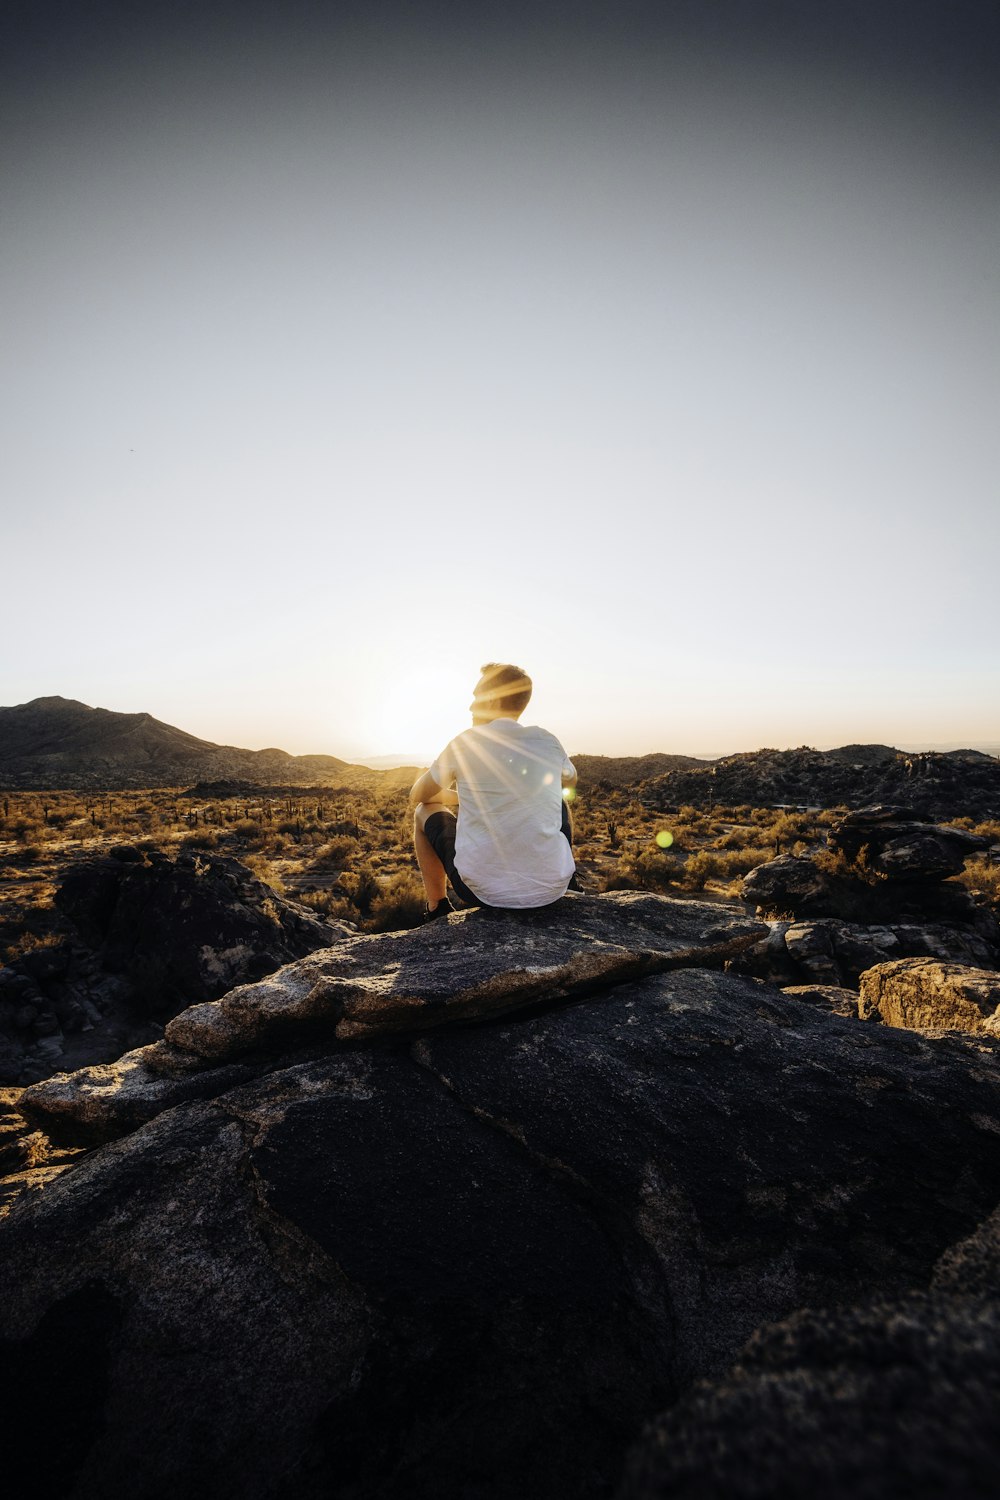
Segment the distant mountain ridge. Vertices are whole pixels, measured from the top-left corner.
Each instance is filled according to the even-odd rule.
[[[208,742],[144,713],[124,714],[55,695],[0,709],[0,788],[11,790],[149,788],[210,783],[276,787],[368,787],[410,784],[418,767],[375,769],[323,754],[296,756],[277,748],[254,751]],[[825,752],[809,748],[744,752],[711,761],[665,753],[615,757],[573,754],[582,787],[639,788],[650,805],[664,808],[682,804],[858,806],[879,801],[903,802],[936,816],[1000,816],[1000,761],[981,751],[906,752],[878,744],[842,746]]]
[[[295,756],[276,748],[254,751],[208,742],[144,713],[125,714],[50,695],[19,706],[0,708],[0,786],[10,790],[147,788],[185,785],[199,781],[241,781],[258,785],[343,786],[374,785],[386,779],[405,780],[405,774],[373,771],[325,754]]]
[[[859,807],[881,803],[902,805],[933,819],[967,816],[987,818],[1000,816],[1000,761],[981,751],[907,752],[880,745],[851,745],[824,752],[807,747],[791,750],[766,749],[724,757],[713,764],[673,770],[648,782],[643,795],[649,805],[664,811],[685,804],[704,809],[713,805],[752,806]]]
[[[571,758],[581,781],[587,784],[604,783],[617,788],[634,785],[673,771],[707,767],[712,763],[690,756],[656,752],[638,756],[609,757],[601,755],[573,754]]]

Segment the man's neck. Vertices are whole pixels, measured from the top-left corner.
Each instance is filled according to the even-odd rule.
[[[513,722],[517,722],[520,716],[516,713],[493,712],[483,715],[472,715],[473,727],[481,727],[500,720],[505,720]]]

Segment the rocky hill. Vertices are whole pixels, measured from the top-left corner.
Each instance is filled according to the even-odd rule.
[[[599,755],[573,754],[571,758],[577,770],[581,785],[605,785],[617,788],[635,787],[640,783],[673,771],[703,768],[712,763],[688,756],[663,753],[652,753],[640,756],[611,757]]]
[[[645,794],[651,806],[664,809],[685,804],[703,808],[714,805],[860,807],[880,803],[905,805],[927,818],[945,818],[965,815],[983,817],[1000,816],[1000,761],[978,751],[908,753],[878,745],[845,747],[825,752],[806,747],[792,750],[765,749],[729,756],[702,767],[672,770],[648,783]]]
[[[538,913],[467,911],[410,932],[345,937],[221,995],[175,1009],[161,1037],[115,1061],[57,1075],[0,1098],[0,1152],[9,1210],[0,1227],[0,1401],[7,1420],[9,1467],[29,1465],[35,1493],[84,1500],[211,1494],[226,1500],[526,1500],[665,1500],[993,1497],[1000,1489],[1000,1439],[995,1418],[1000,1339],[1000,973],[922,959],[877,964],[855,991],[780,985],[726,969],[770,942],[768,925],[739,908],[625,892],[569,897]],[[949,838],[892,822],[873,859]],[[199,872],[149,867],[139,883],[180,885]],[[73,900],[85,927],[104,878],[102,870]],[[199,874],[223,900],[227,870]],[[142,894],[116,876],[116,907]],[[118,941],[104,916],[94,940]]]
[[[294,756],[277,748],[253,751],[203,741],[146,713],[122,714],[56,696],[39,698],[20,706],[0,708],[0,787],[30,790],[65,788],[121,789],[187,785],[193,782],[231,781],[261,786],[293,784],[297,787],[373,785],[381,774],[327,755]]]

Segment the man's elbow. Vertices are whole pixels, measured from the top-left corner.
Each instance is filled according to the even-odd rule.
[[[426,771],[414,783],[410,792],[410,805],[414,806],[433,799],[441,790]]]

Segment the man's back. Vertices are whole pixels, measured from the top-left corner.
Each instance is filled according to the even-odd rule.
[[[511,718],[498,718],[489,723],[476,725],[454,738],[430,768],[430,774],[440,787],[456,786],[460,800],[455,848],[455,864],[463,879],[485,904],[510,908],[530,908],[549,904],[563,896],[575,867],[570,845],[562,831],[562,782],[576,774],[559,740],[539,726],[525,726]]]

